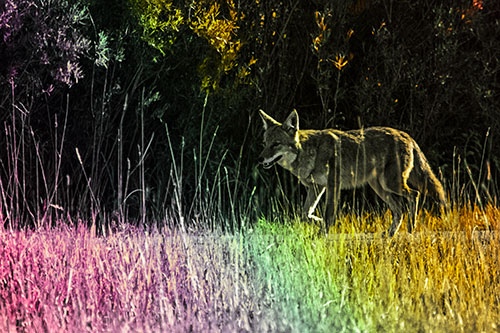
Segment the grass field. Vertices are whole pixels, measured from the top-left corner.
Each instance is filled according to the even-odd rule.
[[[498,229],[500,210],[489,207],[456,210],[441,218],[428,215],[423,217],[415,235],[409,235],[402,229],[392,241],[379,236],[390,222],[390,215],[343,216],[340,225],[327,236],[318,237],[316,228],[300,221],[281,222],[261,220],[236,235],[203,232],[189,233],[166,229],[144,229],[131,228],[99,237],[91,227],[65,227],[32,231],[0,230],[0,331],[53,332],[187,331],[202,332],[311,332],[361,331],[456,332],[497,331],[500,320],[500,235],[496,232],[479,232],[487,228]]]

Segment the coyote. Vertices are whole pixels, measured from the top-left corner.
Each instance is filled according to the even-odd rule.
[[[335,220],[340,190],[356,188],[368,184],[389,207],[393,216],[392,223],[387,232],[391,238],[398,230],[402,222],[403,208],[402,198],[407,199],[409,208],[408,232],[412,232],[415,223],[417,207],[422,194],[428,194],[444,207],[447,205],[443,186],[432,171],[426,158],[416,142],[406,132],[386,127],[371,127],[357,130],[345,131],[331,129],[317,130],[300,130],[298,113],[294,109],[282,125],[260,109],[260,114],[264,124],[264,148],[258,160],[267,170],[276,163],[293,173],[308,190],[304,206],[303,216],[318,221],[323,220],[313,214],[321,197],[326,190],[326,210],[324,215],[326,222],[326,233]]]

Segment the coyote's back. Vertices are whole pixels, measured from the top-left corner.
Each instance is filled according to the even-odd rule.
[[[307,196],[304,209],[304,215],[315,220],[321,220],[313,213],[322,194],[326,191],[327,202],[325,216],[328,225],[335,220],[340,190],[359,187],[367,184],[387,203],[393,214],[393,221],[388,231],[391,236],[399,229],[402,220],[403,208],[403,198],[407,201],[409,208],[408,231],[413,231],[416,210],[422,195],[430,195],[441,205],[446,205],[445,192],[440,182],[432,171],[427,160],[416,142],[406,132],[386,127],[372,127],[358,130],[344,131],[330,129],[320,130],[300,130],[298,115],[294,109],[282,125],[261,110],[260,114],[264,122],[264,148],[258,160],[267,169],[276,163],[293,173],[307,189]]]

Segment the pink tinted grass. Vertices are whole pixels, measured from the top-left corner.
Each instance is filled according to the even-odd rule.
[[[234,328],[248,322],[247,313],[238,310],[245,303],[251,303],[250,299],[235,294],[234,289],[239,270],[233,271],[224,266],[225,245],[214,242],[204,243],[173,232],[157,230],[149,232],[131,229],[102,237],[95,236],[87,227],[62,227],[55,230],[19,231],[0,230],[0,331],[58,332],[69,331],[124,331],[189,330],[220,331],[221,327]]]

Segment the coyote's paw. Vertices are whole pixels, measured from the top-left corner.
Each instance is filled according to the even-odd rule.
[[[318,222],[323,222],[323,219],[322,218],[315,215],[311,213],[310,213],[306,215],[306,218],[312,219],[313,221]]]

